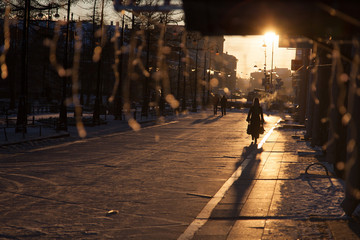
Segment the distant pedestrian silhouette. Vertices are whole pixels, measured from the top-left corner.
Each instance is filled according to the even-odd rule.
[[[227,100],[227,99],[224,94],[223,97],[222,97],[220,102],[221,106],[221,108],[222,116],[226,115]]]
[[[263,115],[263,111],[259,103],[259,99],[258,98],[254,98],[253,104],[250,109],[246,120],[247,121],[249,122],[249,129],[248,134],[251,134],[252,138],[252,139],[256,145],[257,142],[257,138],[259,138],[260,131],[263,127],[264,120]]]
[[[217,110],[219,102],[219,96],[220,95],[217,94],[213,95],[212,101],[214,113],[214,115],[217,115]]]

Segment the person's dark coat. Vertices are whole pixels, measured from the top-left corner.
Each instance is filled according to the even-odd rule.
[[[212,99],[213,106],[218,106],[219,102],[219,95],[217,94],[215,94]]]
[[[227,97],[226,99],[225,95],[221,98],[220,102],[222,115],[226,115],[227,100]]]
[[[217,94],[213,95],[212,100],[212,101],[214,113],[215,116],[217,113],[217,109],[219,102],[219,96],[220,95]]]
[[[226,108],[227,104],[227,99],[224,95],[221,99],[220,103],[221,105],[221,107]]]
[[[262,129],[262,124],[264,123],[263,112],[258,100],[255,99],[254,102],[253,106],[251,106],[247,117],[247,121],[250,122],[250,131],[253,138],[259,138],[260,130],[261,127]]]

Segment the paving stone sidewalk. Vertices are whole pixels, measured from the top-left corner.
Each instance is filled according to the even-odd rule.
[[[344,197],[344,181],[335,177],[330,171],[327,177],[324,167],[318,164],[311,166],[305,174],[306,168],[313,163],[322,163],[331,171],[331,165],[325,162],[325,158],[320,151],[316,151],[309,146],[309,142],[300,139],[299,131],[277,128],[272,134],[260,150],[253,146],[244,149],[244,155],[239,158],[238,166],[246,158],[250,157],[251,161],[214,210],[209,220],[195,235],[193,239],[222,240],[247,239],[360,239],[360,225],[358,220],[344,216],[340,204]]]
[[[75,125],[68,125],[68,131],[57,131],[54,127],[44,126],[40,124],[34,125],[28,125],[26,133],[18,132],[17,134],[15,131],[15,127],[0,127],[0,147],[8,146],[13,145],[31,142],[44,140],[45,139],[66,138],[70,136],[74,138],[80,138],[78,135],[78,131]],[[114,120],[114,117],[112,115],[108,115],[106,118],[102,117],[105,124],[103,124],[96,126],[84,126],[87,133],[87,137],[91,137],[118,132],[126,131],[131,129],[127,121],[125,120]],[[148,117],[150,118],[138,119],[138,122],[143,126],[155,123],[156,117]],[[37,115],[36,117],[40,119],[50,117],[48,116]],[[89,118],[90,114],[87,114],[88,119]],[[53,117],[52,115],[49,116]]]

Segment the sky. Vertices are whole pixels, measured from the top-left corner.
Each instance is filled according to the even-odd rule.
[[[79,2],[71,7],[71,12],[75,13],[74,14],[74,18],[77,19],[80,17],[82,19],[89,19],[89,14],[91,17],[92,13],[92,10],[93,4],[88,4],[81,2]],[[111,21],[120,21],[116,19],[120,19],[119,16],[111,3],[107,2],[105,6],[104,13],[104,20],[109,23]],[[97,11],[100,12],[101,10],[101,4],[98,4]],[[63,12],[63,15],[66,15],[66,12]]]
[[[265,49],[263,46],[265,40],[267,46],[266,49],[266,61],[267,69],[271,69],[271,64],[272,46],[271,41],[266,39],[263,35],[253,35],[249,36],[225,36],[224,48],[224,52],[228,52],[228,54],[233,55],[238,59],[237,66],[237,76],[244,78],[250,78],[250,73],[256,71],[254,68],[255,64],[258,68],[264,69],[265,57]],[[279,48],[278,46],[279,36],[276,36],[274,43],[274,53],[273,68],[291,68],[291,59],[295,59],[295,49]]]
[[[271,40],[265,38],[263,34],[257,36],[254,35],[250,36],[225,36],[224,48],[224,52],[228,52],[228,54],[233,55],[238,59],[237,66],[237,77],[248,78],[250,77],[250,73],[256,71],[254,68],[255,64],[259,68],[264,69],[265,57],[265,49],[263,46],[265,40],[266,44],[266,61],[267,69],[271,69],[271,57],[272,47]],[[295,49],[278,48],[278,44],[279,36],[276,36],[274,43],[274,54],[273,67],[284,68],[291,68],[291,59],[295,59]],[[74,18],[76,19],[80,18],[85,20],[91,12],[89,4],[79,3],[72,7],[72,12],[74,12]],[[104,18],[108,25],[111,21],[115,22],[120,20],[119,14],[114,10],[113,5],[108,3],[105,7],[105,11]],[[173,1],[171,2],[175,5],[178,1]]]

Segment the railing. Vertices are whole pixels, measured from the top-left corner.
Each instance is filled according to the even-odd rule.
[[[59,106],[55,105],[32,105],[31,107],[31,111],[29,111],[33,114],[48,113],[55,113],[59,112]]]
[[[47,124],[43,124],[31,125],[28,124],[27,126],[34,128],[38,128],[38,136],[40,137],[42,136],[42,132],[44,127],[48,127],[48,125]],[[1,130],[4,134],[4,141],[8,141],[8,131],[10,130],[15,131],[15,128],[13,127],[0,127]],[[23,131],[17,133],[22,134],[22,136],[25,140],[27,132],[24,130],[27,128],[23,127]]]
[[[50,120],[46,123],[41,122],[37,120],[36,119],[35,115],[31,116],[28,116],[26,124],[20,128],[19,134],[22,134],[23,138],[25,138],[27,133],[26,128],[29,127],[34,128],[38,128],[38,135],[42,137],[43,128],[48,127],[46,128],[56,129],[56,119],[52,119]],[[0,132],[4,132],[4,136],[3,140],[7,141],[9,140],[8,136],[10,130],[15,131],[16,131],[17,125],[17,117],[12,117],[11,118],[7,111],[4,112],[6,113],[4,118],[0,118]],[[50,108],[46,107],[41,108],[34,108],[37,110],[32,112],[41,113],[38,111],[45,111],[45,109],[49,109]]]
[[[40,118],[41,114],[52,112],[58,107],[49,105],[45,106],[39,106],[33,105],[31,109],[32,116],[28,116],[25,126],[21,127],[17,126],[17,117],[13,115],[12,118],[7,110],[4,117],[0,117],[0,130],[4,135],[4,137],[1,136],[1,140],[9,141],[9,131],[16,131],[16,127],[20,129],[17,133],[22,135],[25,140],[27,133],[27,128],[38,128],[38,136],[42,137],[44,128],[57,129],[58,117]],[[142,105],[133,105],[130,111],[131,116],[136,120],[140,121],[147,120],[152,120],[156,119],[158,112],[156,107],[150,107],[146,116],[142,113]],[[175,111],[169,106],[165,106],[162,112],[162,116],[170,116],[174,115]],[[106,109],[102,115],[106,121],[108,114],[110,113]],[[125,116],[125,112],[123,112],[122,119],[126,119]],[[40,116],[36,116],[35,114],[40,114]],[[34,131],[31,132],[34,134]]]

